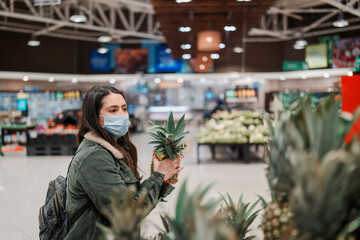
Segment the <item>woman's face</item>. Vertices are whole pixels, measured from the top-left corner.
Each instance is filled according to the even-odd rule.
[[[128,115],[127,106],[126,102],[124,98],[121,94],[114,93],[110,93],[110,94],[104,97],[102,101],[102,107],[100,110],[99,115],[99,122],[102,127],[104,126],[104,117],[102,116],[109,115]]]

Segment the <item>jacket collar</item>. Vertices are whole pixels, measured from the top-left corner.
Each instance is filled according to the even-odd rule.
[[[95,142],[99,144],[103,147],[111,152],[116,159],[122,159],[124,158],[122,153],[117,149],[109,143],[104,139],[100,137],[97,133],[89,131],[84,136],[85,139]]]

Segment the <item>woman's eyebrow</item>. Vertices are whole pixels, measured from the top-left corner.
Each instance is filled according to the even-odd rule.
[[[119,106],[117,105],[111,105],[106,108],[115,108],[113,107],[119,108]]]
[[[127,104],[124,104],[120,107],[127,107]]]

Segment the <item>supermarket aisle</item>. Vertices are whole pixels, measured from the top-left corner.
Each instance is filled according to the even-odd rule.
[[[64,176],[72,156],[55,156],[29,157],[18,155],[9,155],[0,158],[0,239],[10,239],[14,240],[31,239],[38,239],[38,219],[37,219],[39,207],[43,204],[45,198],[48,182],[56,177],[60,174]],[[172,213],[174,212],[177,194],[177,190],[184,180],[188,178],[188,187],[190,191],[200,184],[216,183],[209,196],[218,197],[218,193],[224,193],[228,192],[236,200],[243,191],[246,202],[247,201],[255,202],[257,198],[256,194],[267,196],[268,194],[267,185],[264,173],[264,164],[260,163],[246,164],[240,163],[226,162],[206,163],[199,165],[196,164],[195,148],[186,154],[183,163],[184,169],[180,180],[174,193],[168,197],[168,203],[163,203],[156,208],[147,218],[143,230],[143,235],[151,235],[158,230],[152,224],[160,221],[159,213],[166,211]],[[145,176],[149,174],[150,164],[152,153],[151,147],[147,145],[148,137],[144,134],[133,135],[133,140],[138,148],[140,167],[144,172]],[[210,155],[207,148],[203,148],[200,154],[206,160]],[[259,230],[254,232],[261,240],[261,234]],[[252,228],[256,228],[259,222],[255,222]]]

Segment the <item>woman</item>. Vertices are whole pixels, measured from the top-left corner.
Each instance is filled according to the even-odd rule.
[[[65,240],[80,239],[92,239],[96,240],[104,236],[98,224],[109,226],[109,222],[104,215],[111,209],[111,196],[114,190],[118,190],[120,199],[129,186],[136,186],[137,197],[143,189],[148,192],[145,205],[155,207],[156,203],[175,189],[165,181],[184,168],[175,169],[182,162],[180,157],[172,161],[168,159],[160,162],[157,158],[153,156],[154,166],[154,173],[140,184],[140,178],[137,168],[137,150],[129,138],[128,128],[130,124],[128,118],[127,105],[123,94],[115,88],[104,86],[97,86],[90,89],[85,96],[82,107],[82,114],[79,125],[77,140],[79,147],[69,169],[67,177],[67,190],[66,211],[70,219],[76,218]]]

